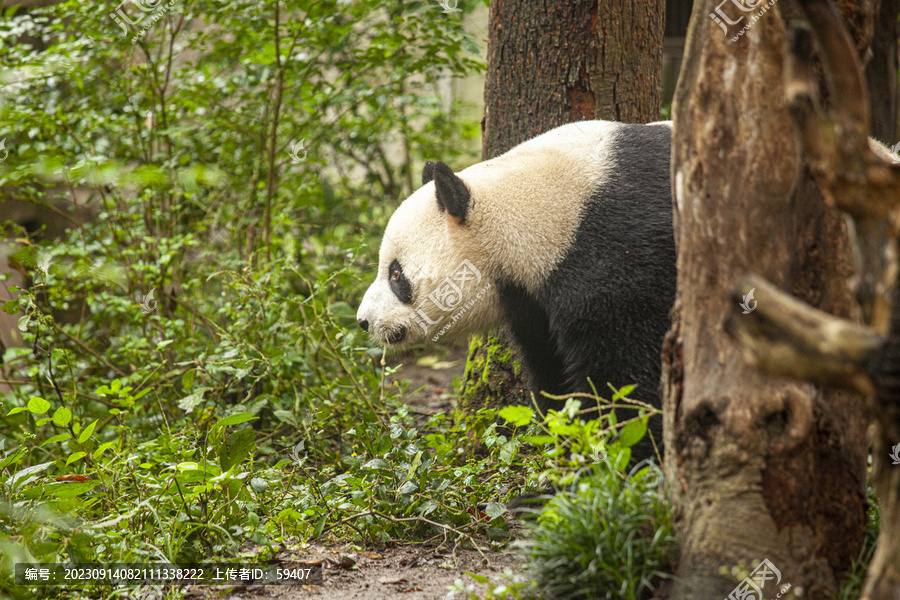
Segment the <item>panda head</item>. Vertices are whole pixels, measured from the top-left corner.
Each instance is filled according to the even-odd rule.
[[[465,182],[443,163],[427,162],[422,174],[423,186],[403,202],[392,216],[386,228],[380,249],[378,271],[375,282],[367,289],[357,314],[358,323],[382,346],[399,349],[425,341],[448,341],[498,325],[500,314],[498,293],[492,279],[488,256],[478,238],[478,217],[475,210],[476,201]]]

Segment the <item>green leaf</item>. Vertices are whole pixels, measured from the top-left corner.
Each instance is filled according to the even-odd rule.
[[[286,410],[281,409],[273,411],[274,416],[283,422],[287,423],[295,428],[299,428],[299,425],[295,417],[292,412]]]
[[[390,468],[389,464],[385,460],[378,458],[376,458],[369,461],[362,466],[366,469],[381,470],[389,470]]]
[[[48,484],[29,490],[26,496],[38,497],[44,494],[49,494],[61,499],[72,498],[87,493],[101,483],[99,481],[93,480],[82,482],[56,482]]]
[[[329,516],[326,512],[319,520],[316,524],[312,537],[315,539],[321,536]]]
[[[402,485],[397,491],[400,495],[408,495],[414,493],[418,490],[418,485],[412,481],[408,481]]]
[[[202,387],[195,392],[178,400],[178,406],[187,413],[191,413],[199,404],[203,402],[204,393],[210,388]]]
[[[63,427],[69,424],[71,420],[72,416],[71,412],[68,408],[64,407],[59,407],[53,414],[52,419],[55,425]]]
[[[77,440],[79,443],[83,443],[89,439],[95,428],[99,420],[95,420],[82,431],[78,436]]]
[[[35,396],[31,396],[27,404],[27,409],[31,412],[35,414],[42,414],[46,412],[51,408],[51,404],[45,400],[39,397]]]
[[[194,369],[189,369],[183,373],[182,378],[182,385],[185,392],[189,392],[193,386],[195,378],[196,370]]]
[[[610,384],[610,388],[615,392],[612,398],[613,403],[625,397],[629,396],[636,386],[634,385],[627,385],[617,390]]]
[[[55,461],[50,461],[22,469],[14,474],[7,483],[9,487],[14,489],[18,481],[28,476],[34,475],[45,470],[55,463]]]
[[[411,480],[415,474],[421,461],[421,458],[423,454],[423,450],[419,450],[413,460],[407,472],[406,479]]]
[[[27,408],[25,407],[15,407],[10,410],[7,414],[7,416],[11,416],[27,410]]]
[[[506,507],[504,504],[495,502],[488,502],[486,508],[484,512],[492,519],[499,517],[506,512]]]
[[[531,408],[524,406],[508,406],[501,409],[498,413],[499,416],[516,427],[522,427],[530,424],[534,416],[534,412]]]
[[[112,441],[106,442],[102,444],[97,448],[92,455],[92,458],[96,460],[100,456],[108,449],[118,442],[118,440],[114,440]]]
[[[624,471],[628,464],[631,458],[631,449],[626,447],[621,449],[615,459],[614,468],[618,471]]]
[[[547,445],[552,444],[558,441],[557,437],[546,435],[538,435],[536,436],[522,436],[521,438],[523,442],[530,443],[534,445]]]
[[[236,431],[228,436],[222,444],[218,446],[219,464],[224,472],[240,462],[249,455],[254,445],[256,437],[255,431],[251,428],[247,428]]]
[[[426,500],[419,508],[419,515],[426,516],[441,506],[433,500]]]
[[[44,446],[48,444],[65,441],[72,437],[70,433],[66,432],[53,436],[42,443],[41,446]]]
[[[18,463],[21,459],[27,452],[21,448],[15,451],[10,451],[8,455],[0,459],[0,469],[4,469],[11,464]]]
[[[619,434],[617,441],[621,446],[630,448],[643,438],[647,430],[647,417],[639,420],[633,421],[624,426]]]
[[[67,466],[79,460],[88,454],[82,451],[80,451],[72,454],[66,461],[65,465]]]
[[[220,419],[216,424],[217,427],[222,427],[241,423],[256,419],[257,417],[253,414],[249,412],[243,412]]]

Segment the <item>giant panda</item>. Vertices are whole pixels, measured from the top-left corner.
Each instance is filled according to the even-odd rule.
[[[447,341],[508,324],[540,408],[559,408],[560,403],[539,395],[540,390],[556,395],[590,391],[589,378],[602,396],[608,382],[617,387],[636,383],[632,397],[659,407],[660,351],[675,293],[676,271],[669,169],[671,123],[663,122],[644,125],[599,121],[569,123],[522,143],[502,155],[455,173],[443,162],[425,163],[421,187],[406,199],[392,215],[382,238],[376,279],[367,290],[357,313],[358,325],[383,346],[397,350],[426,341]],[[634,461],[653,456],[653,444],[646,438],[632,450]],[[661,448],[661,418],[651,418],[650,431]]]

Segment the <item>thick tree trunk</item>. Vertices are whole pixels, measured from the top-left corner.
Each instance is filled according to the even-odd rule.
[[[601,57],[599,62],[589,73],[591,84],[594,91],[594,118],[634,123],[645,123],[659,120],[662,88],[661,81],[665,19],[665,2],[628,2],[617,0],[596,5],[591,15],[596,21],[596,34],[599,38]],[[598,5],[603,8],[599,11],[595,9]]]
[[[490,33],[485,88],[485,110],[482,158],[487,159],[502,153],[521,142],[553,128],[572,121],[602,119],[630,122],[651,122],[659,119],[665,2],[633,3],[617,0],[599,11],[597,2],[583,0],[561,3],[527,2],[523,0],[491,2],[489,22]]]
[[[873,462],[871,476],[881,510],[878,543],[867,572],[866,581],[860,600],[894,600],[900,597],[900,470],[894,468],[900,461],[900,375],[900,306],[895,289],[888,336],[882,337],[875,328],[864,327],[820,312],[755,277],[745,283],[761,288],[759,315],[743,319],[732,317],[726,322],[726,329],[746,346],[746,357],[762,371],[819,383],[849,385],[869,397]],[[805,20],[792,23],[787,61],[786,96],[808,164],[829,205],[836,206],[862,221],[900,223],[900,167],[884,147],[871,142],[866,135],[871,129],[862,65],[838,14],[827,0],[799,0]],[[812,49],[814,40],[819,51],[831,102],[826,108],[818,103]],[[891,237],[899,235],[895,226]]]
[[[866,418],[864,400],[856,394],[794,383],[761,374],[744,363],[739,346],[725,335],[722,325],[730,306],[729,289],[746,272],[758,273],[812,305],[839,316],[854,317],[855,307],[847,282],[851,275],[848,237],[841,214],[826,205],[819,190],[799,158],[799,147],[784,100],[783,67],[784,27],[771,8],[743,34],[732,40],[764,4],[724,32],[709,16],[721,5],[717,0],[696,3],[688,35],[687,55],[675,95],[672,174],[678,254],[678,289],[672,324],[664,350],[664,396],[666,467],[676,506],[676,528],[682,551],[676,586],[670,598],[697,600],[725,598],[764,559],[780,571],[780,579],[767,581],[764,597],[772,597],[787,584],[807,598],[823,598],[835,590],[857,556],[862,542],[866,508]],[[732,22],[743,15],[730,3],[722,9]],[[757,301],[746,298],[748,308],[755,308]]]
[[[501,0],[490,3],[489,34],[483,128],[483,160],[497,156],[521,142],[568,122],[595,119],[647,122],[659,120],[665,1],[653,0],[636,4],[617,0],[599,10],[596,0],[576,0],[560,3]],[[489,397],[502,397],[504,402],[521,402],[526,384],[508,361],[511,355],[503,337],[489,336],[484,340],[473,339],[470,348],[462,406],[487,406]],[[486,375],[483,370],[489,365],[498,367]]]
[[[594,104],[588,73],[599,60],[599,42],[591,32],[592,12],[596,14],[596,3],[582,0],[563,3],[527,2],[522,0],[503,0],[489,4],[489,36],[485,90],[485,114],[483,124],[482,158],[486,160],[503,153],[519,143],[568,122],[594,119]]]

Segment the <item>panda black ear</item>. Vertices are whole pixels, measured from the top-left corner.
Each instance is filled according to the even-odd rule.
[[[432,161],[426,161],[422,173],[422,186],[430,182],[434,179],[434,169],[435,163]]]
[[[457,220],[461,226],[465,223],[470,197],[469,191],[464,182],[454,174],[451,168],[439,161],[434,164],[433,171],[437,201],[441,212],[445,211]]]

